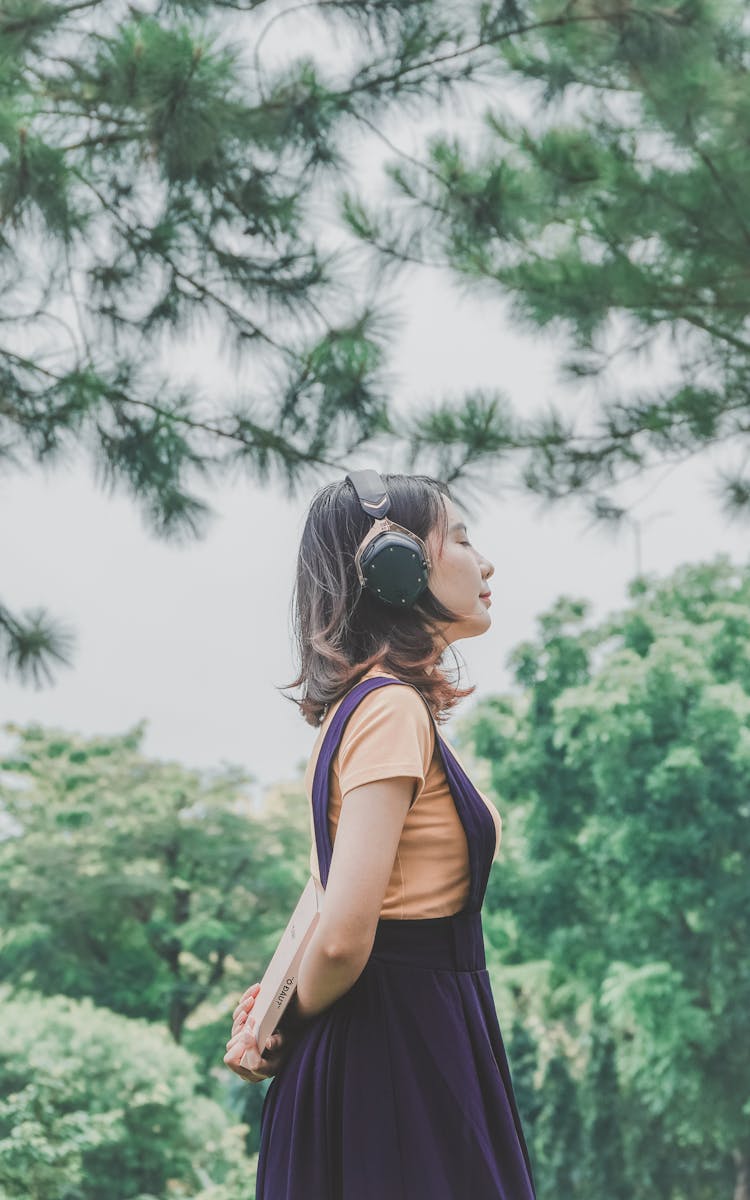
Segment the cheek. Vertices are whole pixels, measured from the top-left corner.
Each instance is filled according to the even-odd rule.
[[[434,585],[443,596],[458,598],[466,593],[468,584],[467,575],[467,564],[460,551],[452,550],[445,550],[433,574]]]

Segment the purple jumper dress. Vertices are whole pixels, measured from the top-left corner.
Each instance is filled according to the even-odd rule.
[[[420,919],[379,919],[370,958],[351,989],[306,1025],[302,1037],[268,1087],[262,1110],[255,1200],[535,1200],[534,1183],[485,961],[481,908],[495,849],[495,826],[487,806],[435,727],[436,738],[452,796],[467,837],[471,877],[466,907],[452,916]],[[340,704],[325,735],[315,767],[312,803],[321,882],[326,886],[332,853],[327,814],[330,767],[349,716],[369,690],[402,681],[372,676],[355,685]]]

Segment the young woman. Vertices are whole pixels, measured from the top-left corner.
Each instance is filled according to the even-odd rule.
[[[225,1062],[235,1069],[246,1050],[253,1080],[273,1075],[262,1109],[256,1200],[534,1200],[533,1178],[485,962],[481,909],[489,872],[500,845],[501,817],[494,804],[473,785],[454,750],[437,730],[457,701],[475,690],[453,687],[440,665],[450,643],[489,631],[491,562],[473,546],[446,484],[427,476],[385,474],[390,520],[417,535],[427,548],[427,585],[414,603],[399,609],[360,583],[354,557],[373,526],[349,477],[324,487],[314,496],[302,535],[295,588],[295,626],[301,670],[291,687],[304,687],[299,707],[306,721],[320,729],[305,776],[313,832],[310,867],[326,888],[321,918],[301,965],[295,1002],[262,1059],[252,1028],[252,1006],[259,984],[249,987],[237,1007]]]

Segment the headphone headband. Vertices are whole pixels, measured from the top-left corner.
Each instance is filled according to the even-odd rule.
[[[361,588],[380,600],[394,607],[411,607],[427,588],[431,564],[425,543],[417,535],[389,519],[386,514],[390,511],[391,502],[381,476],[374,469],[349,472],[345,478],[353,485],[363,511],[375,521],[355,552],[355,566]]]
[[[372,469],[365,469],[351,472],[346,477],[354,486],[362,506],[366,513],[374,518],[383,518],[390,509],[390,501],[382,479],[378,472]]]

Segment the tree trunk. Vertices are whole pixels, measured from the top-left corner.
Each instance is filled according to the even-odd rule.
[[[176,1043],[180,1043],[184,1025],[187,1018],[192,1010],[190,1005],[186,1004],[184,999],[180,992],[180,983],[178,982],[170,1000],[168,1019],[168,1023],[171,1035]]]
[[[735,1187],[733,1200],[750,1200],[750,1153],[736,1149],[731,1153],[736,1167]]]

